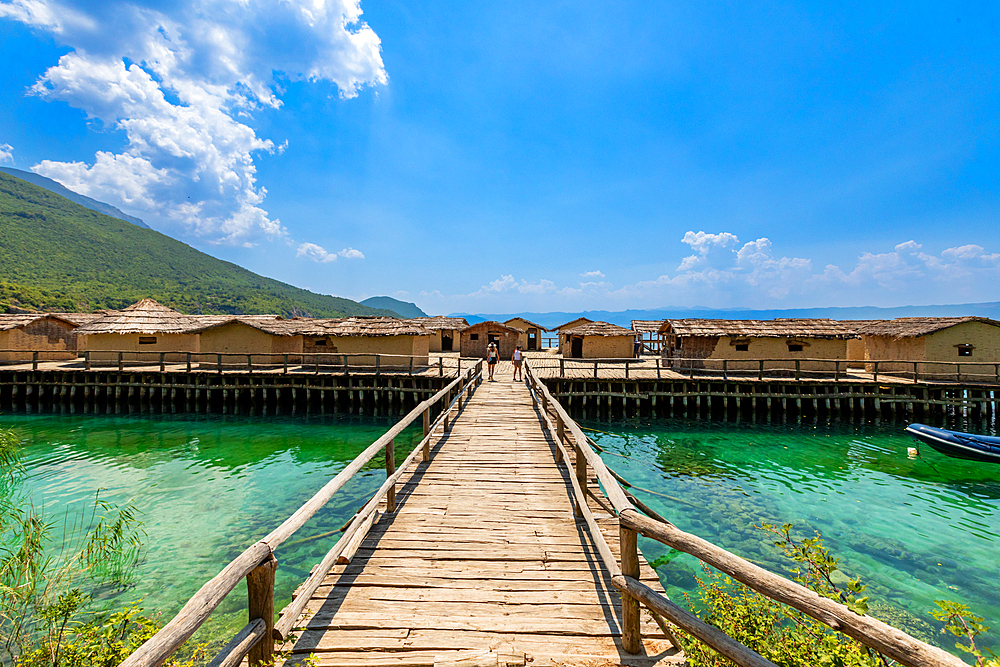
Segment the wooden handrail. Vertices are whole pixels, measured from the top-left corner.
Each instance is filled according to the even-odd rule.
[[[475,380],[482,375],[482,362],[467,371],[468,378],[456,378],[432,397],[422,402],[374,443],[364,450],[343,470],[277,528],[238,556],[210,581],[203,585],[174,618],[122,662],[120,667],[159,667],[207,620],[208,616],[237,585],[256,568],[273,559],[274,549],[287,539],[332,498],[339,489],[392,439],[449,393],[464,379],[469,380],[470,391],[476,386]],[[412,452],[404,464],[380,487],[380,493],[391,483],[395,483],[413,457]],[[351,528],[337,544],[347,546],[345,539],[357,532],[363,521],[354,520]],[[230,643],[234,650],[239,647],[249,652],[260,640]],[[377,506],[381,496],[377,494],[364,508]],[[456,402],[457,396],[437,419],[442,420]],[[269,642],[284,637],[275,626],[275,637],[263,639]],[[420,451],[424,441],[414,451]]]
[[[769,598],[788,605],[845,634],[908,667],[961,667],[966,664],[958,658],[867,615],[858,615],[839,602],[819,595],[806,587],[763,569],[703,539],[679,530],[671,523],[643,516],[628,499],[628,495],[590,445],[588,439],[525,362],[525,373],[528,384],[544,397],[544,404],[555,412],[563,427],[572,434],[578,454],[582,452],[597,473],[607,496],[618,515],[621,526],[696,557]],[[711,632],[704,634],[704,629],[695,626],[685,627],[683,616],[674,616],[678,611],[686,613],[659,593],[643,585],[632,577],[612,574],[612,583],[623,593],[639,599],[739,665],[770,665],[768,661],[757,662],[758,655],[741,654],[738,642],[735,647]],[[621,572],[617,565],[608,567],[609,572]],[[556,432],[546,415],[550,431]]]

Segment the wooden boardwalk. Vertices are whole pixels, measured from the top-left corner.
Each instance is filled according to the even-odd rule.
[[[416,464],[400,479],[395,513],[382,514],[349,564],[336,566],[308,604],[299,625],[306,628],[286,647],[286,665],[304,664],[314,652],[322,666],[392,665],[638,665],[683,664],[683,659],[644,609],[642,613],[643,652],[631,656],[621,648],[621,601],[600,561],[584,520],[575,518],[572,486],[566,464],[554,461],[555,444],[541,425],[526,386],[498,373],[496,382],[483,382],[447,432],[434,440],[430,462]],[[593,501],[591,507],[611,549],[618,556],[618,520]],[[654,572],[641,557],[641,581],[662,592]],[[595,479],[590,488],[600,496]]]

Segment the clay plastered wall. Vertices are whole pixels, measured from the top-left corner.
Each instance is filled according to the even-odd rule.
[[[888,336],[867,336],[863,337],[865,349],[865,361],[877,360],[881,362],[885,360],[920,361],[924,359],[926,337],[895,338]],[[908,371],[913,371],[913,364],[903,364],[879,363],[879,372]],[[866,372],[874,372],[874,364],[866,364]],[[923,370],[919,365],[918,371]]]
[[[584,336],[582,358],[632,358],[634,351],[634,336]]]
[[[500,340],[498,345],[500,360],[510,359],[514,350],[519,343],[517,334],[513,332],[473,326],[463,331],[461,335],[460,353],[462,357],[486,358],[486,351],[489,340],[488,333],[498,336]],[[471,334],[478,333],[478,340],[471,340]]]
[[[923,337],[926,341],[925,346],[925,359],[929,361],[984,362],[1000,362],[1000,328],[981,322],[966,322]],[[957,345],[971,344],[974,348],[970,357],[959,357]]]
[[[39,360],[68,360],[76,357],[77,339],[75,333],[75,326],[60,320],[42,319],[22,328],[0,332],[0,350],[24,350],[27,354],[16,352],[0,352],[0,360],[7,361],[31,360],[33,351],[39,351]]]
[[[107,351],[125,351],[146,353],[139,357],[133,354],[125,356],[125,363],[134,363],[138,361],[150,362],[158,361],[158,352],[191,352],[196,353],[200,351],[200,339],[198,334],[155,334],[156,343],[139,345],[140,334],[124,334],[102,333],[98,334],[80,335],[78,339],[78,349],[92,351],[90,356],[92,363],[109,361],[117,363],[117,355]],[[165,360],[172,362],[184,361],[187,355],[166,355]]]
[[[773,338],[748,338],[748,351],[737,351],[732,338],[724,337],[719,340],[710,358],[734,360],[747,359],[798,359],[847,360],[847,339]],[[821,361],[800,361],[800,370],[833,371],[835,365]],[[789,351],[788,341],[794,341],[802,344],[803,348],[801,352]],[[765,368],[795,368],[786,363],[765,363]],[[751,362],[748,367],[758,368],[760,364]],[[735,370],[740,369],[740,365],[729,365]]]
[[[275,336],[241,323],[230,323],[204,331],[200,335],[200,351],[204,353],[239,353],[260,354],[272,352],[272,340]]]
[[[414,359],[414,364],[426,364],[428,351],[430,343],[430,336],[335,336],[330,338],[326,349],[313,348],[319,352],[358,354],[415,355],[421,358]],[[375,365],[375,356],[351,358],[349,363],[353,365]],[[383,359],[382,363],[389,365],[409,365],[409,359]]]
[[[442,330],[436,330],[429,338],[429,351],[438,352],[442,351]]]

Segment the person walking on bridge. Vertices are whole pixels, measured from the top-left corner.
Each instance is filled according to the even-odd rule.
[[[513,369],[513,381],[523,380],[523,372],[522,368],[523,362],[523,353],[520,346],[517,346],[512,355]]]
[[[494,381],[494,375],[495,367],[498,361],[498,348],[494,342],[490,342],[487,348],[487,358],[489,377],[489,381]]]

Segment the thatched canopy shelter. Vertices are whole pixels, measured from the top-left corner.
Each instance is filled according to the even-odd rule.
[[[643,345],[644,349],[657,354],[661,352],[664,341],[664,336],[659,332],[665,320],[631,320],[631,329],[637,333]]]
[[[634,344],[637,334],[633,331],[610,323],[598,321],[585,323],[560,331],[560,353],[567,358],[632,358],[634,351]]]
[[[77,354],[77,330],[80,325],[98,318],[101,314],[71,313],[25,313],[21,314],[0,314],[0,361],[21,361],[30,360],[35,352],[39,352],[39,360],[63,360],[75,358]]]
[[[505,360],[511,358],[515,349],[519,344],[521,330],[496,321],[484,321],[470,326],[462,330],[461,334],[460,355],[466,357],[487,358],[487,348],[490,342],[495,342],[498,348],[500,359]]]
[[[542,348],[541,339],[541,333],[549,331],[545,327],[521,317],[515,317],[504,322],[506,325],[520,330],[519,339],[519,343],[523,350],[538,350]]]
[[[412,318],[407,321],[432,331],[429,348],[431,352],[454,351],[458,345],[461,330],[469,326],[465,318],[455,317],[436,316],[434,317],[424,317]]]

